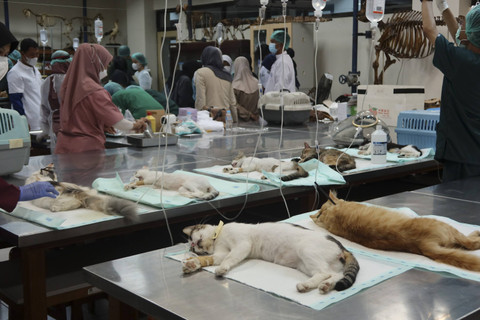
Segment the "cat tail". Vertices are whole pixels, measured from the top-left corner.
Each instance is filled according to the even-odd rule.
[[[342,250],[345,258],[344,270],[343,275],[344,273],[344,278],[340,279],[335,285],[334,289],[338,291],[342,291],[347,289],[352,286],[355,281],[360,268],[359,264],[355,257],[354,257],[352,253],[346,250]]]
[[[295,170],[296,170],[294,173],[287,175],[281,177],[280,179],[283,181],[289,181],[294,180],[299,178],[308,177],[309,175],[309,173],[301,166],[296,163]]]
[[[480,270],[480,257],[470,254],[465,251],[461,249],[447,248],[434,244],[436,245],[430,246],[427,248],[421,248],[422,254],[438,262],[440,262],[464,269],[479,272]]]
[[[110,215],[114,215],[123,216],[126,220],[131,221],[137,220],[138,216],[137,211],[137,207],[134,202],[109,196],[94,195],[86,199],[86,208],[103,212]]]

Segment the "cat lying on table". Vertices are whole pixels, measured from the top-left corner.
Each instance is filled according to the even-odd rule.
[[[123,216],[129,220],[135,220],[137,217],[137,207],[133,202],[126,200],[100,194],[94,189],[77,185],[72,183],[62,182],[58,182],[54,169],[53,163],[35,172],[26,180],[25,184],[29,184],[38,181],[48,181],[55,187],[59,194],[56,198],[43,197],[31,201],[35,206],[55,212],[72,210],[80,208],[85,208],[102,212],[106,214]]]
[[[336,235],[370,248],[384,250],[405,252],[423,255],[433,260],[461,268],[474,271],[480,271],[480,257],[467,253],[466,250],[480,250],[480,231],[475,231],[466,236],[453,227],[444,222],[432,218],[420,217],[410,217],[396,211],[355,202],[351,202],[338,199],[334,193],[330,192],[330,197],[335,204],[328,201],[324,203],[319,211],[310,217],[316,224]]]
[[[305,162],[311,159],[317,159],[321,162],[327,165],[334,170],[337,170],[341,172],[348,170],[355,169],[356,167],[355,159],[351,156],[341,151],[336,149],[320,148],[317,151],[315,147],[311,147],[306,141],[304,145],[299,162]]]
[[[422,151],[417,147],[414,145],[403,145],[392,143],[387,143],[387,151],[391,153],[398,153],[400,158],[401,157],[408,158],[419,157],[422,155]],[[359,147],[359,151],[358,154],[361,155],[371,155],[372,151],[372,144],[369,142]]]
[[[224,276],[230,270],[246,259],[259,259],[299,270],[311,278],[299,283],[295,286],[299,292],[306,292],[317,288],[322,295],[334,289],[338,291],[344,290],[352,286],[359,271],[359,265],[353,254],[345,249],[340,242],[330,236],[326,236],[314,231],[286,223],[264,223],[256,224],[230,223],[223,225],[222,221],[219,226],[205,225],[196,225],[184,228],[183,232],[189,236],[190,250],[200,255],[183,261],[183,273],[193,273],[203,267],[212,265],[218,266],[215,270],[215,276]]]

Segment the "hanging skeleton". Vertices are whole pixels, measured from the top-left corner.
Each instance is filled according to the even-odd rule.
[[[409,12],[396,13],[384,23],[380,20],[378,27],[382,33],[375,48],[376,55],[376,59],[373,63],[374,75],[374,84],[383,84],[383,76],[388,67],[397,61],[393,58],[400,59],[425,58],[433,52],[433,45],[424,34],[422,26],[422,14],[418,11],[407,11]],[[384,53],[385,61],[382,72],[378,73],[380,56],[380,52]],[[435,17],[436,25],[445,25],[445,22],[439,17]]]

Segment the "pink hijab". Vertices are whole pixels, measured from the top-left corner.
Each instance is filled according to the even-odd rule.
[[[61,122],[61,126],[66,125],[71,114],[74,114],[75,108],[79,102],[89,95],[97,91],[104,89],[100,82],[99,73],[107,68],[113,57],[102,45],[85,43],[80,45],[75,53],[73,60],[69,67],[61,88],[62,105]]]
[[[244,57],[241,56],[236,58],[233,65],[234,67],[234,76],[232,84],[233,88],[246,93],[249,94],[253,93],[258,90],[258,81],[252,74],[250,66],[248,60]]]

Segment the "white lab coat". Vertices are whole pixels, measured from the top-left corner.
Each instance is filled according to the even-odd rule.
[[[37,68],[28,66],[19,61],[8,73],[7,77],[9,92],[10,94],[19,93],[23,93],[22,101],[26,117],[31,130],[41,130],[41,115],[40,111],[41,99],[41,88],[42,80],[41,75]]]
[[[286,89],[292,92],[296,92],[295,81],[295,73],[292,59],[285,51],[281,54],[276,55],[276,60],[273,64],[270,71],[270,76],[265,87],[265,92],[275,91],[279,91],[282,89]]]
[[[152,85],[152,78],[149,72],[150,70],[146,68],[141,71],[136,71],[134,75],[134,77],[138,80],[139,86],[145,90],[147,89],[151,89]]]

